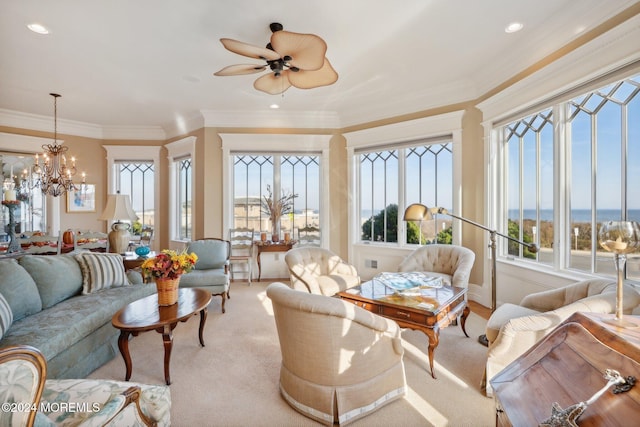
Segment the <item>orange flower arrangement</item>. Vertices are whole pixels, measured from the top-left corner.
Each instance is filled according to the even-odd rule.
[[[177,279],[183,274],[191,271],[197,260],[197,256],[194,252],[189,254],[185,251],[178,253],[173,250],[164,250],[155,257],[145,260],[141,266],[144,276],[147,277],[171,279]]]

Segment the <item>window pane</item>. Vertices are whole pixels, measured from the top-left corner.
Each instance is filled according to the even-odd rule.
[[[263,213],[261,207],[261,202],[263,195],[263,189],[266,189],[267,185],[273,186],[274,171],[273,156],[253,155],[239,155],[233,156],[234,170],[234,211],[233,228],[244,227],[251,228],[257,231],[271,232],[271,227],[268,220],[268,216]]]
[[[368,153],[359,155],[360,171],[360,217],[364,219],[361,230],[362,230],[362,241],[391,242],[397,242],[398,210],[398,150],[388,150],[386,151]]]
[[[507,158],[507,213],[508,235],[525,243],[535,243],[541,248],[538,253],[531,253],[527,247],[512,241],[507,242],[507,251],[509,255],[549,264],[553,263],[553,237],[554,233],[553,218],[553,133],[552,110],[548,109],[542,112],[508,124],[504,129]]]
[[[405,197],[407,206],[413,203],[420,203],[429,207],[442,207],[452,210],[453,178],[453,160],[451,143],[421,146],[404,149],[405,155]],[[433,220],[416,223],[407,223],[406,232],[406,242],[410,244],[420,244],[431,243],[452,244],[452,238],[451,217],[445,215],[441,216],[435,215]]]
[[[280,187],[283,193],[298,195],[293,201],[293,210],[291,214],[281,219],[281,232],[290,232],[295,236],[295,229],[310,227],[320,228],[320,213],[319,209],[320,203],[320,179],[319,156],[283,156],[281,166],[281,182]]]
[[[117,171],[117,181],[116,190],[123,194],[128,194],[131,198],[132,207],[138,217],[132,227],[132,234],[139,235],[143,227],[153,227],[154,223],[154,167],[152,162],[140,162],[136,163],[132,162],[122,163],[116,163]]]
[[[178,239],[183,240],[190,240],[192,237],[192,229],[191,216],[192,202],[191,198],[192,192],[192,163],[190,158],[177,161],[177,178],[178,192],[177,197],[178,207],[177,205],[178,213]]]

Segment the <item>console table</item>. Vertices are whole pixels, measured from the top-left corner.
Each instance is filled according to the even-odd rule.
[[[256,246],[257,250],[257,254],[256,259],[258,267],[258,283],[261,279],[261,252],[286,252],[293,248],[294,242],[290,241],[289,243],[281,242],[274,243],[270,243],[254,242],[254,246]]]
[[[614,314],[575,313],[545,338],[491,379],[496,401],[496,426],[535,426],[551,417],[553,403],[557,402],[562,409],[587,400],[606,384],[603,375],[606,369],[616,369],[623,377],[632,376],[640,379],[640,328],[622,329],[603,322],[604,318],[613,318]],[[580,427],[597,426],[630,425],[632,419],[638,420],[640,415],[640,387],[637,383],[630,391],[614,395],[610,389],[585,409],[576,422]]]

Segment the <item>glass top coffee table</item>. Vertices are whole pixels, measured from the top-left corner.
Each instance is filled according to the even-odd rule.
[[[196,313],[200,313],[199,338],[200,343],[204,348],[203,332],[207,316],[207,308],[211,300],[211,293],[203,289],[191,288],[179,289],[178,303],[168,306],[159,306],[157,293],[148,296],[130,303],[114,314],[111,325],[120,330],[118,345],[125,363],[126,371],[125,381],[129,381],[132,371],[132,363],[129,351],[129,339],[130,335],[136,336],[142,332],[154,330],[162,334],[164,346],[164,369],[165,381],[167,385],[171,384],[169,368],[173,339],[172,332],[179,322],[186,322]]]
[[[357,286],[338,293],[337,296],[369,311],[395,321],[402,327],[421,331],[427,335],[429,341],[428,350],[429,363],[432,377],[436,378],[434,371],[434,352],[439,343],[439,331],[453,322],[460,316],[460,322],[463,333],[468,337],[465,327],[465,323],[470,311],[467,305],[465,297],[467,289],[458,287],[446,286],[437,287],[429,286],[417,286],[409,289],[399,290],[387,286],[378,280],[373,279]]]

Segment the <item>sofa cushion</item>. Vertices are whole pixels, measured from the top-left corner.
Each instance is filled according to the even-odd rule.
[[[6,300],[0,292],[0,340],[11,325],[13,321],[13,314],[11,308]]]
[[[65,300],[48,309],[14,322],[12,326],[2,340],[2,346],[27,344],[37,348],[43,353],[46,359],[50,360],[60,353],[65,351],[107,323],[112,329],[110,323],[113,315],[120,309],[129,303],[153,293],[156,285],[150,284],[140,284],[142,285],[111,288],[87,295],[78,295]]]
[[[228,244],[226,241],[216,240],[199,240],[190,242],[186,251],[189,253],[193,252],[197,255],[198,259],[194,267],[196,270],[214,269],[223,268],[227,261],[228,255]]]
[[[124,268],[124,264],[121,255],[117,254],[99,253],[82,253],[75,256],[82,272],[83,280],[82,294],[86,295],[106,288],[125,286],[129,284]]]
[[[82,288],[82,273],[77,261],[71,256],[65,255],[44,256],[38,255],[25,255],[19,259],[20,266],[24,267],[34,280],[39,292],[43,309],[50,307],[63,300],[75,295],[79,294]]]
[[[13,314],[14,322],[42,310],[42,304],[38,289],[33,279],[25,269],[19,265],[15,259],[0,260],[0,291],[10,306]]]

